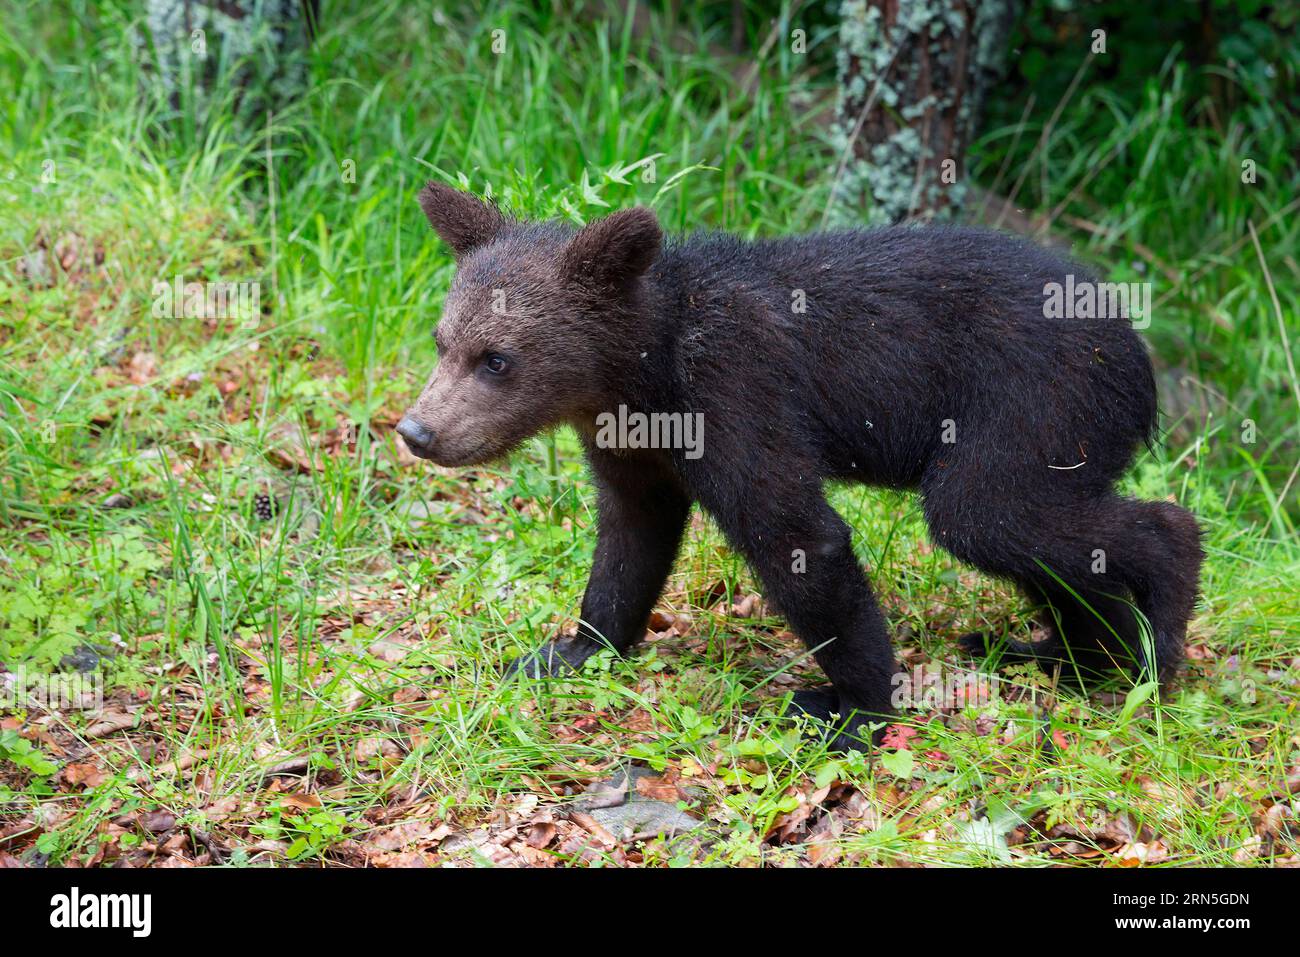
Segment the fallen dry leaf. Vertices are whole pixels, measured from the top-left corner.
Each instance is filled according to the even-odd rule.
[[[128,370],[128,375],[131,382],[138,385],[146,384],[155,378],[158,373],[158,364],[156,355],[151,352],[143,351],[134,354],[129,361]]]
[[[382,639],[371,644],[368,648],[368,652],[376,658],[387,663],[396,663],[401,661],[411,653],[412,647],[391,639]]]
[[[124,712],[109,712],[101,715],[99,719],[86,730],[85,737],[89,739],[96,739],[112,733],[134,727],[136,715]]]
[[[570,814],[570,819],[606,847],[614,847],[618,842],[613,835],[588,814],[576,811]]]
[[[529,830],[525,839],[528,845],[539,850],[549,845],[555,838],[557,831],[556,824],[549,822],[542,822],[533,825]]]
[[[679,801],[687,800],[688,796],[674,783],[669,781],[662,777],[645,776],[637,778],[636,789],[639,794],[650,799],[673,803]]]
[[[733,604],[731,611],[733,616],[746,619],[762,616],[761,599],[759,595],[750,593]]]
[[[444,823],[437,823],[428,819],[414,819],[386,828],[375,835],[367,844],[385,852],[394,852],[403,850],[414,845],[429,845],[440,841],[450,835],[451,829]]]
[[[176,826],[176,818],[171,812],[164,810],[156,810],[140,814],[139,820],[140,826],[150,833],[159,834],[169,831]]]
[[[313,794],[297,792],[299,793],[287,793],[281,796],[280,800],[284,804],[288,806],[303,810],[310,810],[322,807],[322,801],[317,795]]]
[[[891,724],[885,730],[882,741],[884,747],[896,749],[909,749],[908,742],[919,734],[918,729],[898,724]]]
[[[61,775],[63,782],[73,787],[95,787],[107,780],[110,775],[95,764],[88,762],[70,763],[62,769]]]
[[[661,632],[670,629],[674,623],[674,616],[668,613],[658,610],[654,610],[651,614],[647,624],[649,630],[655,632]]]

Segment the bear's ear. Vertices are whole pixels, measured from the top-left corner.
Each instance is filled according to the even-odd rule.
[[[505,216],[495,207],[470,194],[430,180],[419,194],[418,201],[431,226],[452,249],[458,258],[491,241],[507,223]]]
[[[599,285],[617,288],[635,280],[653,264],[660,251],[662,234],[655,214],[647,208],[636,207],[613,213],[586,226],[571,239],[564,251],[562,269],[567,278],[591,281]]]

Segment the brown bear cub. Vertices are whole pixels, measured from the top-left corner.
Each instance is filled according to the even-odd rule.
[[[1177,505],[1122,497],[1113,487],[1156,426],[1153,370],[1142,341],[1121,313],[1095,318],[1051,318],[1044,299],[1054,284],[1095,282],[1085,270],[1027,242],[994,232],[952,227],[864,229],[750,242],[714,233],[665,242],[654,213],[641,207],[614,213],[579,230],[561,224],[516,222],[471,195],[430,182],[419,201],[431,224],[459,262],[436,334],[440,363],[397,429],[413,453],[446,466],[486,463],[541,431],[566,422],[577,429],[598,488],[598,538],[577,637],[560,639],[515,665],[534,677],[577,667],[604,646],[626,653],[640,638],[672,566],[692,503],[699,502],[748,561],[769,597],[822,666],[831,686],[795,694],[798,710],[835,723],[834,747],[862,747],[864,723],[888,718],[896,668],[885,621],[852,548],[850,528],[827,502],[822,484],[834,479],[918,490],[934,541],[960,559],[1020,586],[1041,609],[1047,640],[1013,645],[1012,654],[1095,672],[1121,661],[1163,682],[1174,675],[1198,591],[1201,534],[1191,514]],[[692,441],[647,442],[641,429],[610,429],[610,419],[666,422],[665,412],[700,424]]]

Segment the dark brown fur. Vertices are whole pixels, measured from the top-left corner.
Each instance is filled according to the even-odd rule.
[[[537,432],[566,422],[578,429],[599,491],[599,534],[578,637],[554,643],[522,664],[532,675],[578,665],[602,646],[626,652],[638,639],[669,572],[693,501],[702,505],[757,572],[767,592],[828,673],[832,689],[797,694],[796,703],[811,715],[843,718],[846,747],[864,720],[888,716],[895,665],[883,618],[850,545],[850,530],[822,494],[826,479],[918,489],[934,540],[964,561],[1019,584],[1043,608],[1050,639],[1020,652],[1102,668],[1121,659],[1165,681],[1175,672],[1197,591],[1201,553],[1197,523],[1178,505],[1122,498],[1113,487],[1156,424],[1155,385],[1144,345],[1123,316],[1068,320],[1044,317],[1044,284],[1086,271],[1012,236],[961,228],[859,230],[749,243],[719,234],[664,244],[654,215],[644,208],[617,212],[578,231],[559,224],[513,222],[472,196],[432,183],[420,196],[428,220],[456,252],[459,267],[438,328],[440,366],[398,429],[417,453],[448,466],[488,462]],[[597,417],[621,406],[640,412],[700,412],[705,426],[703,455],[693,459],[680,449],[606,448],[598,440]],[[1144,652],[1130,600],[1151,623],[1152,648]],[[807,302],[803,313],[791,308],[796,290]]]

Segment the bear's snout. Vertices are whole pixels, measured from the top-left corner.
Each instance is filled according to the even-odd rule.
[[[433,457],[433,449],[435,436],[432,430],[407,414],[398,423],[396,430],[402,437],[410,451],[418,457],[429,459]]]

